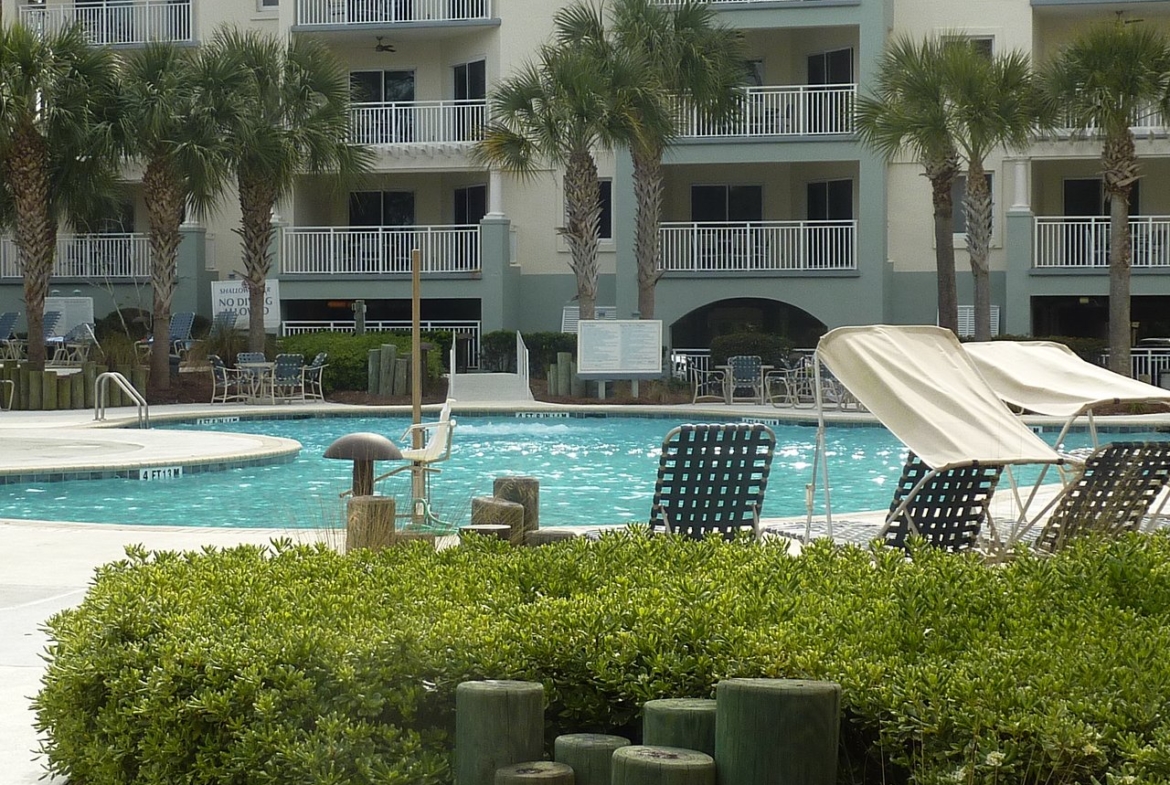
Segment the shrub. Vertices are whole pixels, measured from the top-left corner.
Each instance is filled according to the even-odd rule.
[[[328,367],[324,375],[325,392],[336,390],[351,390],[364,391],[368,389],[368,351],[387,343],[398,346],[399,356],[409,356],[412,341],[408,334],[384,332],[373,332],[360,336],[347,333],[321,332],[293,335],[280,339],[280,351],[304,354],[307,363],[319,352],[328,352]],[[422,342],[431,344],[432,349],[426,353],[427,363],[425,370],[428,385],[441,377],[447,349],[451,342],[450,333],[423,333]]]
[[[725,364],[729,357],[739,355],[759,355],[763,364],[784,367],[788,364],[793,347],[791,341],[782,336],[756,332],[745,332],[717,336],[712,340],[710,348],[713,365]]]
[[[1132,536],[1113,543],[1086,541],[1050,558],[1022,555],[1005,566],[988,567],[977,559],[914,548],[908,560],[901,551],[813,546],[797,559],[772,545],[683,540],[627,532],[527,550],[487,541],[437,552],[422,546],[340,556],[323,548],[278,545],[184,554],[128,552],[128,558],[100,569],[82,605],[49,619],[48,667],[35,706],[51,771],[87,785],[190,783],[434,783],[450,781],[454,687],[465,679],[513,678],[543,681],[546,689],[548,736],[567,731],[620,732],[638,738],[640,706],[649,699],[672,696],[710,697],[719,679],[742,676],[830,679],[843,685],[841,782],[992,783],[1170,782],[1170,538]]]
[[[551,364],[556,363],[558,352],[569,352],[576,358],[577,342],[575,333],[551,332],[536,332],[521,334],[529,351],[529,367],[532,376],[543,376]],[[501,330],[484,334],[481,340],[481,364],[485,370],[500,372],[515,372],[516,366],[515,331]]]

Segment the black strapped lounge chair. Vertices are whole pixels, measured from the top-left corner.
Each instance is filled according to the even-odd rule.
[[[672,429],[663,442],[650,519],[651,529],[701,539],[709,532],[718,532],[726,539],[733,539],[742,529],[749,527],[758,537],[760,515],[776,441],[774,431],[760,423],[728,423],[730,424],[685,425]]]
[[[1062,494],[1036,541],[1035,547],[1040,551],[1056,552],[1077,536],[1093,533],[1115,536],[1125,532],[1139,531],[1151,507],[1170,479],[1170,442],[1116,442],[1099,447],[1086,460],[1084,469]]]
[[[886,545],[905,548],[907,536],[916,535],[924,537],[930,546],[952,552],[969,550],[975,547],[983,522],[988,518],[988,506],[1003,470],[1001,465],[973,464],[935,472],[910,451],[898,483],[886,522],[879,535]]]

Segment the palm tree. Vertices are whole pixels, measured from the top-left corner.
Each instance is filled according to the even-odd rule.
[[[707,2],[686,0],[671,6],[655,0],[615,0],[612,7],[614,45],[638,58],[646,68],[645,82],[656,86],[639,94],[648,100],[634,105],[639,115],[639,133],[627,142],[631,155],[636,202],[635,257],[637,266],[638,308],[642,319],[653,319],[655,308],[655,287],[662,274],[658,268],[663,180],[662,158],[679,132],[678,124],[685,112],[696,112],[713,121],[727,120],[738,113],[746,74],[746,61],[741,33],[716,23],[715,13]]]
[[[967,228],[967,248],[974,281],[975,340],[990,340],[990,298],[989,252],[992,229],[992,202],[985,165],[986,157],[997,148],[1022,149],[1028,145],[1042,115],[1039,96],[1027,57],[1019,51],[989,57],[967,40],[944,42],[942,66],[945,94],[951,105],[948,116],[956,147],[966,164],[966,196],[964,206]]]
[[[856,110],[856,124],[862,142],[890,161],[908,150],[924,168],[931,185],[937,278],[938,324],[958,333],[958,314],[953,226],[953,185],[961,170],[948,116],[950,105],[946,97],[941,65],[944,43],[937,39],[925,39],[919,43],[902,36],[889,44],[879,65],[871,95],[859,97]]]
[[[119,111],[128,156],[144,163],[143,188],[150,224],[153,347],[149,385],[152,393],[169,389],[169,353],[167,347],[172,301],[176,285],[176,262],[185,208],[204,213],[222,190],[227,170],[227,149],[218,132],[221,115],[213,101],[232,83],[239,90],[244,74],[225,58],[191,56],[187,50],[168,43],[153,43],[127,57],[122,66]]]
[[[46,358],[43,331],[44,302],[53,268],[59,221],[94,217],[111,204],[118,164],[117,139],[111,116],[116,94],[115,68],[110,49],[91,47],[78,26],[43,35],[16,23],[0,30],[0,216],[14,232],[23,276],[25,306],[29,332],[28,356],[31,369],[43,370]]]
[[[490,99],[490,118],[474,154],[481,163],[525,176],[534,176],[541,164],[563,167],[567,225],[558,230],[565,236],[570,252],[570,266],[576,279],[580,318],[587,320],[595,317],[598,272],[597,253],[601,212],[600,189],[594,150],[611,148],[637,134],[638,122],[634,107],[638,93],[652,87],[643,81],[644,70],[628,53],[614,52],[597,43],[605,40],[603,35],[593,35],[585,44],[542,45],[537,59],[522,66],[517,73],[496,87]],[[559,36],[580,22],[579,15],[592,16],[598,29],[602,29],[601,10],[583,1],[559,10],[553,18]]]
[[[1102,140],[1102,176],[1110,207],[1110,229],[1109,366],[1114,372],[1130,375],[1130,294],[1131,274],[1129,208],[1130,192],[1140,173],[1131,127],[1143,113],[1157,107],[1164,117],[1170,116],[1170,43],[1156,29],[1117,22],[1088,29],[1065,46],[1043,72],[1044,92],[1053,109],[1063,112],[1066,126],[1083,131],[1095,131]]]
[[[209,56],[242,66],[249,75],[241,89],[223,91],[231,107],[223,127],[230,166],[235,176],[242,216],[240,230],[243,251],[244,283],[249,293],[250,309],[248,346],[251,351],[264,351],[263,308],[266,278],[271,264],[271,248],[274,232],[272,217],[276,202],[290,193],[297,176],[304,173],[332,174],[339,184],[368,169],[372,156],[367,148],[349,143],[349,78],[339,62],[324,46],[311,39],[297,36],[286,43],[277,38],[254,31],[221,30],[215,33]]]

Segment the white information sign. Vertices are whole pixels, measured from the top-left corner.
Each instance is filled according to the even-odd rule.
[[[95,320],[93,298],[81,296],[47,296],[44,301],[44,312],[56,311],[60,312],[61,316],[54,333],[57,336],[63,336],[76,326],[83,323],[93,324]]]
[[[578,373],[582,378],[613,379],[655,378],[662,375],[662,322],[658,320],[607,320],[582,320],[578,324]]]
[[[225,311],[233,311],[237,313],[236,329],[243,329],[247,327],[250,310],[249,294],[242,279],[231,279],[233,280],[211,282],[212,306],[212,315]],[[266,281],[264,319],[265,331],[277,331],[280,326],[280,310],[279,281],[269,277]]]

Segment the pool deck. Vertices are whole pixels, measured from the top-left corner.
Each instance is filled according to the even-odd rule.
[[[297,529],[220,529],[193,527],[154,527],[0,519],[0,696],[0,767],[5,785],[63,784],[60,778],[47,779],[35,752],[37,742],[29,700],[38,690],[44,664],[40,657],[48,641],[39,626],[52,614],[81,602],[96,567],[123,557],[125,546],[139,544],[150,550],[184,550],[249,543],[263,544],[278,536],[298,540],[335,539],[335,533]],[[177,464],[229,464],[236,461],[277,460],[297,449],[289,440],[218,433],[175,433],[114,426],[134,426],[135,410],[126,407],[108,410],[106,423],[94,423],[92,412],[84,410],[53,412],[0,412],[0,480],[15,475],[124,470]],[[815,412],[745,404],[727,406],[718,404],[633,407],[603,404],[571,407],[535,402],[454,405],[455,413],[508,413],[518,411],[585,411],[668,416],[683,420],[742,418],[815,423]],[[152,424],[205,417],[317,415],[409,414],[410,407],[361,407],[325,403],[274,407],[209,405],[158,406],[151,410]],[[1110,425],[1137,428],[1170,427],[1169,415],[1109,418]],[[827,412],[831,422],[874,422],[870,415],[853,412]],[[850,520],[881,520],[882,513],[850,514]],[[1038,418],[1034,422],[1059,426],[1059,420]]]

